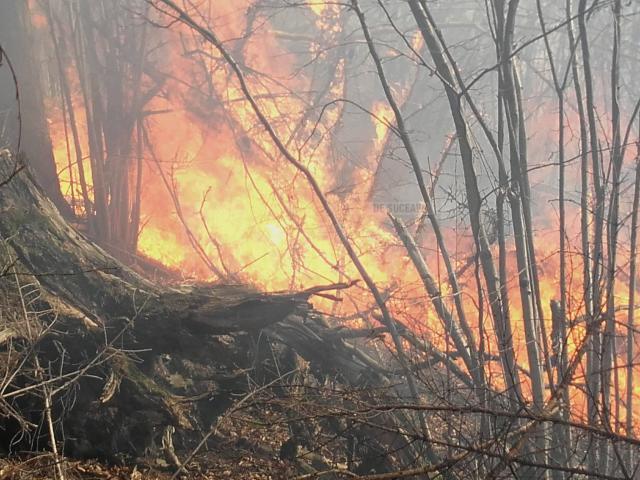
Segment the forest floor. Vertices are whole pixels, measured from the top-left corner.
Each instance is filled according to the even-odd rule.
[[[296,475],[288,463],[279,459],[258,457],[253,452],[238,450],[228,453],[211,451],[205,458],[200,458],[192,464],[189,472],[178,477],[196,480],[216,480],[229,479],[264,480],[292,478]],[[126,466],[109,466],[93,460],[65,461],[65,480],[170,480],[173,474],[166,469],[146,465]],[[52,461],[50,455],[41,455],[22,460],[0,460],[0,480],[48,480],[54,478]]]
[[[188,464],[187,471],[177,478],[199,480],[221,480],[225,479],[252,480],[272,480],[293,478],[300,474],[293,462],[279,459],[279,448],[288,437],[287,427],[271,426],[268,429],[250,424],[263,422],[263,415],[258,419],[246,414],[243,418],[230,420],[225,427],[220,429],[220,436],[209,443],[207,450],[200,453]],[[161,459],[156,459],[155,463],[142,461],[125,465],[108,465],[93,459],[75,460],[65,458],[64,465],[65,480],[170,480],[176,469],[168,465]],[[16,455],[10,459],[0,459],[0,480],[46,480],[54,478],[54,459],[50,453]],[[182,452],[182,456],[186,456],[189,452]]]

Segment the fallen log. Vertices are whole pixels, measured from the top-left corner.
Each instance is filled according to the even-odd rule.
[[[16,349],[24,351],[24,362],[6,362],[4,378],[9,380],[0,386],[0,444],[9,449],[17,434],[40,422],[41,410],[40,384],[28,368],[32,356],[48,367],[46,386],[54,397],[55,413],[64,429],[64,451],[76,457],[135,458],[161,454],[161,445],[167,445],[167,432],[175,430],[180,446],[187,449],[240,395],[247,393],[261,374],[264,384],[278,377],[275,369],[263,368],[269,361],[258,356],[258,339],[269,342],[280,368],[295,369],[286,353],[288,348],[304,359],[319,382],[329,378],[350,387],[388,387],[400,382],[393,361],[383,365],[363,349],[355,347],[319,314],[313,312],[308,298],[315,294],[331,297],[328,290],[350,287],[342,284],[311,288],[305,291],[264,293],[248,285],[193,284],[173,285],[154,283],[126,267],[67,223],[30,176],[7,151],[0,152],[0,180],[8,179],[0,190],[0,282],[6,291],[14,291],[24,309],[0,327],[0,353],[8,359]],[[23,331],[23,324],[38,326],[28,334]]]

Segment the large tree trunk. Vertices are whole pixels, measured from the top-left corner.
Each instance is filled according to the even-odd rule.
[[[20,135],[20,149],[27,157],[36,178],[56,205],[65,215],[71,212],[61,193],[53,153],[44,106],[40,69],[37,63],[38,56],[33,47],[31,26],[28,9],[28,2],[24,1],[3,2],[3,13],[0,17],[0,44],[9,59],[0,59],[0,146],[9,145],[16,150],[18,141]],[[18,108],[14,79],[8,66],[9,60],[15,70],[21,108]]]

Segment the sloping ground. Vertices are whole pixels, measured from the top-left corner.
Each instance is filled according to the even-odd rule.
[[[26,460],[15,452],[51,450],[71,459],[98,458],[117,468],[91,462],[69,462],[69,478],[133,478],[144,470],[144,478],[163,478],[186,463],[190,478],[283,478],[337,468],[363,472],[392,470],[420,459],[420,451],[399,432],[399,425],[412,426],[411,415],[388,412],[359,423],[344,418],[356,403],[402,396],[397,366],[388,353],[383,357],[366,346],[368,336],[384,333],[384,329],[353,331],[336,327],[312,310],[308,299],[325,287],[302,292],[261,293],[246,285],[173,285],[153,283],[121,264],[66,223],[25,170],[16,173],[16,161],[5,151],[0,154],[0,179],[12,178],[0,188],[0,291],[3,304],[0,319],[0,447],[10,458],[2,464],[3,478],[36,478],[43,461],[50,466],[42,478],[51,477],[51,456]],[[32,464],[34,477],[19,477]],[[336,408],[347,414],[340,418],[329,411]],[[373,431],[378,424],[386,434]]]

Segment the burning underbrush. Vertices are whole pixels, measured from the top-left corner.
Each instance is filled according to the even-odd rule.
[[[630,478],[635,470],[638,400],[636,314],[640,150],[635,127],[640,112],[633,55],[624,49],[636,44],[636,6],[621,2],[549,1],[447,5],[420,0],[331,2],[123,0],[33,0],[23,9],[33,43],[34,71],[43,72],[43,103],[56,180],[47,184],[33,159],[24,173],[7,167],[16,161],[6,152],[1,192],[4,296],[11,301],[0,342],[7,364],[0,405],[18,445],[46,444],[55,455],[95,456],[112,461],[159,462],[179,473],[210,447],[222,455],[227,445],[252,449],[281,475],[362,475],[377,472],[462,478],[470,470],[479,478],[553,476],[554,480],[594,473],[609,478]],[[35,175],[63,216],[44,197],[29,175]]]
[[[533,212],[530,205],[520,213],[529,234],[517,233],[496,207],[485,205],[477,215],[485,235],[485,254],[504,259],[490,270],[480,264],[478,230],[466,217],[465,199],[455,173],[457,135],[448,134],[443,145],[433,147],[414,142],[422,153],[436,158],[429,168],[428,194],[438,211],[436,228],[417,187],[400,170],[399,163],[408,163],[394,111],[387,98],[379,97],[370,74],[360,87],[338,47],[349,36],[348,10],[337,5],[299,6],[292,15],[250,2],[210,3],[215,15],[198,10],[194,18],[200,27],[215,32],[242,70],[242,82],[229,70],[226,57],[187,23],[157,32],[142,20],[160,21],[172,12],[159,5],[139,11],[143,28],[126,28],[120,39],[145,58],[144,69],[127,79],[129,92],[96,87],[87,68],[95,61],[104,68],[134,68],[130,61],[120,58],[124,43],[100,43],[95,58],[85,57],[80,50],[61,59],[68,99],[49,105],[50,132],[63,191],[84,229],[123,261],[136,251],[192,280],[251,284],[264,291],[300,290],[318,285],[353,281],[362,277],[325,210],[328,206],[393,316],[438,350],[459,349],[447,325],[449,316],[468,330],[462,342],[478,353],[495,388],[515,388],[504,381],[504,365],[500,351],[513,350],[510,362],[527,372],[534,355],[546,382],[557,383],[559,374],[551,372],[552,351],[563,341],[564,363],[576,353],[585,336],[585,318],[606,308],[586,297],[581,233],[584,219],[571,202],[564,209],[562,264],[558,239],[560,220],[557,212]],[[377,304],[365,281],[331,299],[316,298],[315,308],[353,328],[375,328]],[[63,15],[91,22],[112,20],[108,14],[59,5],[60,12],[33,10],[59,41],[72,42],[73,34]],[[386,71],[394,104],[402,110],[414,107],[421,74],[400,75],[401,67]],[[434,293],[425,298],[424,276],[414,265],[387,214],[399,216],[415,241],[435,286]],[[548,192],[550,170],[543,164],[530,172],[538,207],[555,202]],[[96,119],[97,107],[114,104],[131,119],[127,130],[108,129],[109,118]],[[510,299],[501,312],[507,327],[497,326],[491,296],[500,293],[478,275],[500,277],[502,296]],[[628,305],[628,286],[623,270],[611,293],[619,305]],[[323,198],[317,197],[301,170],[285,159],[289,151],[316,181]],[[587,403],[578,390],[570,394],[575,404],[571,415],[584,420]],[[418,31],[403,40],[416,56],[427,47]],[[572,160],[564,175],[579,183],[580,163]],[[541,128],[554,116],[545,109],[529,122]],[[507,187],[482,186],[500,204]],[[355,86],[366,90],[355,107],[347,95]],[[629,264],[629,250],[622,247],[617,252],[618,265]],[[523,377],[521,395],[531,400],[533,387]],[[459,351],[455,366],[468,369],[472,366]],[[481,160],[488,145],[477,144],[474,155]],[[100,162],[95,159],[102,137],[106,146]],[[125,174],[115,167],[120,158],[129,163]],[[532,156],[549,154],[536,142]],[[522,255],[517,236],[527,241],[527,253]],[[615,320],[622,325],[626,313],[621,306]],[[447,316],[433,302],[443,298]],[[564,313],[554,316],[552,304],[561,305]],[[308,51],[295,50],[298,40],[306,43]],[[619,371],[617,382],[624,385],[627,372]],[[537,338],[537,354],[526,349]],[[615,329],[620,338],[627,334],[623,327]],[[530,260],[526,280],[520,274]],[[261,114],[273,132],[265,130]],[[309,61],[318,66],[309,72]]]

